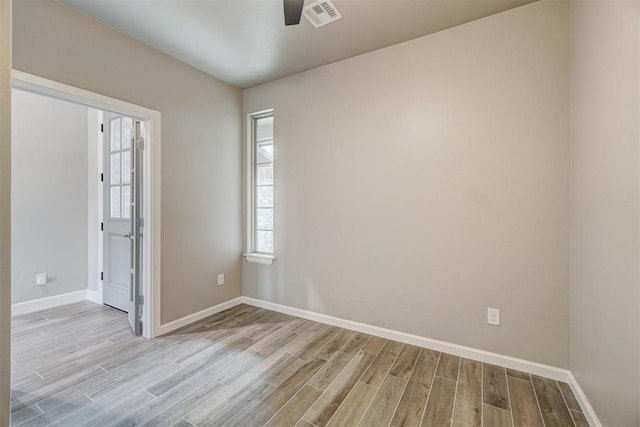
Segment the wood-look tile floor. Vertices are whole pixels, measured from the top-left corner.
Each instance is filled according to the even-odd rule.
[[[482,426],[586,426],[587,422],[567,384],[458,357],[245,305],[237,306],[166,336],[151,340],[132,336],[125,315],[115,310],[86,302],[13,318],[12,373],[12,426],[263,426]]]

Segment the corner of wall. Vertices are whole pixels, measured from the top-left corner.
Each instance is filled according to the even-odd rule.
[[[9,425],[10,419],[10,345],[11,323],[11,274],[10,235],[11,231],[10,220],[10,190],[11,176],[10,172],[11,146],[11,76],[12,18],[12,1],[0,1],[0,296],[0,425]]]

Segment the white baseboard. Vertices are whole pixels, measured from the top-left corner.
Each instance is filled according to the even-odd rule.
[[[517,358],[433,339],[370,325],[340,318],[291,307],[252,298],[242,297],[244,303],[255,306],[307,319],[397,341],[430,349],[455,355],[462,357],[529,373],[565,382],[569,381],[569,371],[567,370]]]
[[[86,299],[97,304],[103,304],[103,301],[102,296],[98,291],[88,290],[87,289],[87,294]]]
[[[80,291],[72,292],[54,296],[18,303],[12,304],[12,316],[15,316],[32,313],[37,311],[49,309],[64,305],[88,300],[87,290],[82,290]]]
[[[591,427],[603,427],[574,376],[570,371],[522,359],[402,332],[305,310],[257,299],[242,296],[178,319],[160,326],[155,336],[163,335],[212,315],[243,303],[254,306],[326,324],[426,348],[529,373],[565,382],[569,384]],[[91,290],[84,290],[16,304],[12,304],[12,316],[30,313],[86,300],[102,304],[99,293]]]
[[[239,297],[217,305],[186,316],[168,323],[160,325],[159,330],[154,331],[155,336],[160,336],[166,334],[182,327],[198,321],[212,315],[230,308],[240,304],[243,302],[243,297]]]
[[[241,301],[246,304],[278,312],[356,331],[426,348],[508,368],[568,383],[591,427],[603,427],[572,373],[568,370],[500,354],[406,333],[370,325],[279,304],[243,296]]]
[[[594,410],[590,404],[584,392],[577,381],[573,374],[574,373],[569,372],[569,379],[568,383],[580,405],[582,411],[591,427],[602,427],[602,424],[599,420]]]

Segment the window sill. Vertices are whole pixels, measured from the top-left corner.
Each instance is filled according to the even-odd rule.
[[[272,255],[253,253],[247,253],[249,254],[244,254],[244,256],[247,262],[256,264],[267,265],[272,265],[272,264],[275,259],[276,258]]]

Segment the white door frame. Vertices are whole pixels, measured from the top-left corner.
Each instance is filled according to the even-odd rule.
[[[144,126],[148,133],[145,137],[143,182],[144,190],[143,216],[145,221],[144,228],[142,267],[143,275],[141,286],[145,300],[143,307],[143,336],[149,338],[155,337],[160,332],[161,254],[161,177],[160,173],[161,163],[161,113],[147,108],[74,87],[51,80],[16,70],[12,70],[12,88],[55,98],[95,108],[114,112],[147,122],[150,126]]]
[[[88,139],[89,143],[88,176],[89,189],[88,198],[88,230],[89,236],[88,249],[88,263],[89,267],[87,280],[90,288],[87,292],[87,299],[103,305],[103,282],[97,272],[103,272],[103,233],[98,226],[103,220],[103,186],[99,177],[103,170],[103,135],[100,128],[103,123],[103,110],[88,108]],[[92,290],[91,288],[97,289],[97,291]]]

